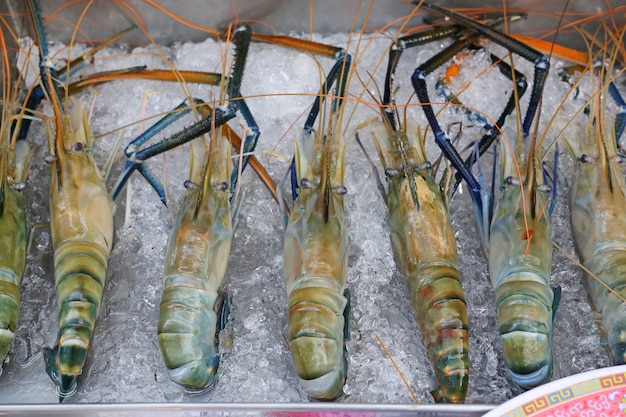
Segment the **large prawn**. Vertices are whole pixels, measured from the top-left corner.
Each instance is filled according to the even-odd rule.
[[[54,76],[55,71],[49,67],[47,45],[38,2],[31,0],[27,5],[34,25],[40,51],[40,82],[54,112],[54,118],[46,120],[50,171],[50,224],[54,254],[55,283],[59,316],[58,347],[44,351],[48,374],[57,382],[60,397],[71,396],[76,389],[78,377],[82,371],[100,307],[106,278],[106,268],[113,241],[113,210],[103,178],[92,155],[92,139],[88,127],[86,109],[79,103],[75,103],[70,110],[61,98],[60,88]]]
[[[216,344],[216,334],[223,326],[225,310],[221,308],[223,301],[218,291],[225,274],[232,240],[232,212],[238,210],[235,203],[231,209],[231,200],[233,196],[237,171],[233,171],[229,138],[233,133],[227,125],[216,126],[208,150],[204,144],[204,152],[199,149],[205,139],[199,138],[191,142],[191,156],[190,181],[168,242],[165,264],[163,290],[158,327],[158,336],[163,358],[169,373],[173,380],[192,392],[200,392],[213,387],[219,360]],[[229,86],[231,97],[237,97],[251,35],[250,29],[243,25],[235,33],[233,41],[236,49],[236,58]],[[197,109],[206,117],[210,117],[212,112],[205,104]],[[245,141],[255,140],[259,133],[250,132]],[[251,116],[245,118],[249,124],[255,125]]]
[[[191,105],[184,102],[130,143],[125,150],[128,160],[113,188],[110,196],[114,202],[132,173],[137,169],[154,188],[165,204],[164,189],[143,163],[147,159],[180,145],[191,141],[191,166],[187,192],[168,243],[163,291],[158,328],[158,336],[164,362],[172,379],[190,392],[201,392],[213,386],[219,361],[216,346],[216,334],[223,326],[225,312],[220,311],[221,299],[218,290],[225,273],[232,235],[230,211],[230,201],[235,193],[239,170],[232,168],[230,151],[223,141],[245,151],[240,160],[242,172],[249,162],[277,199],[276,187],[252,153],[260,133],[255,121],[239,91],[251,36],[250,28],[242,25],[234,33],[235,56],[231,78],[219,74],[189,71],[148,70],[140,67],[94,74],[68,86],[70,93],[105,82],[127,78],[153,79],[165,81],[178,81],[179,77],[186,81],[224,86],[220,105],[213,110],[200,99],[194,98]],[[164,128],[192,110],[203,116],[197,122],[181,131],[143,148],[142,146]],[[236,115],[237,110],[241,112],[248,125],[244,142],[224,123]],[[215,131],[215,137],[208,148],[198,136]]]
[[[173,380],[191,390],[202,390],[213,385],[219,361],[216,349],[215,338],[219,316],[218,290],[225,274],[232,237],[232,222],[228,186],[232,169],[230,145],[219,129],[215,133],[205,161],[195,160],[191,162],[191,178],[167,246],[162,294],[158,328],[158,337],[164,361]],[[197,141],[202,139],[196,139],[192,144],[192,148],[198,147]],[[199,153],[192,149],[192,154]]]
[[[468,320],[466,304],[458,266],[456,241],[441,191],[433,176],[430,162],[426,158],[422,135],[419,126],[411,120],[403,132],[388,124],[376,123],[372,128],[372,135],[387,178],[388,191],[383,196],[389,210],[389,224],[397,262],[405,275],[416,320],[420,328],[439,386],[432,394],[437,402],[464,402],[468,385],[469,373],[468,344]]]
[[[591,111],[586,129],[578,129],[582,134],[573,134],[567,129],[564,138],[567,149],[576,162],[574,180],[571,191],[571,223],[576,251],[584,267],[586,284],[595,308],[601,313],[603,327],[607,334],[611,360],[615,365],[626,363],[626,275],[624,268],[626,261],[626,243],[623,238],[626,231],[626,184],[622,168],[623,157],[616,148],[623,129],[626,106],[615,84],[607,79],[614,76],[612,62],[608,67],[598,66],[598,81],[601,86],[591,98]],[[606,110],[608,97],[607,90],[621,108],[621,112],[615,119],[615,124],[611,125]],[[595,80],[595,71],[588,66],[584,72]],[[622,29],[613,39],[621,39],[624,33]],[[609,54],[614,56],[619,52],[616,47]]]
[[[294,204],[285,232],[284,248],[284,273],[287,285],[288,303],[288,339],[295,368],[304,389],[311,397],[330,401],[341,394],[346,375],[347,366],[344,354],[344,345],[348,330],[346,281],[347,267],[347,223],[343,200],[346,190],[343,185],[345,158],[345,140],[341,133],[341,120],[347,76],[350,66],[350,55],[345,54],[338,59],[329,74],[302,130],[296,139],[292,181]],[[320,110],[320,103],[337,78],[337,98],[333,99],[333,108],[328,127],[315,133],[312,128]]]
[[[383,122],[372,122],[372,136],[386,176],[387,188],[386,193],[378,176],[379,188],[389,211],[389,226],[397,263],[405,275],[416,320],[419,326],[439,387],[431,392],[436,402],[448,402],[461,403],[465,401],[469,377],[468,338],[468,321],[467,308],[458,267],[457,244],[441,189],[435,181],[432,167],[426,156],[424,145],[424,135],[420,127],[411,119],[402,125],[396,116],[397,107],[393,105],[393,74],[400,53],[399,49],[426,43],[443,36],[449,36],[459,31],[457,25],[406,36],[395,41],[390,52],[383,98],[381,105]]]
[[[11,70],[4,30],[10,26],[0,17],[0,34],[2,79],[2,100],[0,126],[0,364],[4,361],[12,345],[17,324],[20,300],[19,286],[25,268],[27,241],[27,230],[22,195],[30,158],[30,148],[26,140],[17,140],[17,134],[24,110],[16,111],[14,98],[16,93],[11,86],[19,82]]]

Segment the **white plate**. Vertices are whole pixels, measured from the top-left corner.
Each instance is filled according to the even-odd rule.
[[[482,417],[568,417],[579,416],[583,417],[618,416],[626,416],[626,365],[605,368],[574,375],[542,385],[508,401],[487,413]]]

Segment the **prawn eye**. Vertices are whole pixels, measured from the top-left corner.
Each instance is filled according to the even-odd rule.
[[[512,176],[510,176],[506,178],[505,183],[508,185],[516,185],[516,186],[520,185],[520,181],[516,178]]]
[[[548,193],[549,193],[552,191],[552,187],[550,185],[546,184],[542,184],[538,186],[538,190]]]
[[[187,189],[197,189],[199,186],[190,180],[186,180],[183,185]]]
[[[347,188],[344,186],[337,186],[332,189],[333,192],[340,195],[346,195],[348,191],[347,192]]]
[[[222,182],[212,187],[215,191],[225,191],[228,189],[228,185],[226,182]]]
[[[10,186],[13,190],[19,191],[23,191],[26,187],[26,184],[23,182],[18,182],[20,183],[15,183]]]
[[[301,182],[301,186],[304,188],[313,188],[313,184],[312,183],[309,179],[306,178],[302,178]]]
[[[74,146],[74,150],[76,151],[80,151],[84,149],[84,144],[80,142],[77,142]]]
[[[391,177],[396,176],[400,174],[400,170],[390,168],[386,168],[388,169],[385,169],[385,176],[387,177]]]

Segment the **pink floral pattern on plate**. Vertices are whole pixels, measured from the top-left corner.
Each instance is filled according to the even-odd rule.
[[[626,417],[626,366],[618,366],[593,371],[568,377],[531,390],[511,400],[488,413],[484,417],[580,417]]]

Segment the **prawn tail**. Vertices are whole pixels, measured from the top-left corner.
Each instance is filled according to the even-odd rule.
[[[426,283],[416,290],[410,288],[412,296],[412,301],[418,322],[439,387],[430,392],[437,403],[461,403],[465,402],[469,378],[468,332],[469,324],[465,299],[458,270],[448,266],[439,266],[421,271],[422,279]],[[425,279],[424,275],[431,275]]]
[[[317,286],[301,287],[292,291],[288,299],[289,311],[288,335],[294,365],[302,386],[308,394],[315,398],[326,400],[331,400],[340,395],[346,376],[347,365],[344,353],[344,337],[348,333],[345,312],[348,302],[346,297],[330,289]]]
[[[15,274],[10,271],[0,269],[0,363],[5,359],[10,349],[15,336],[15,332],[17,324],[20,300],[20,295],[18,283],[19,279]]]
[[[58,392],[61,397],[71,396],[76,390],[77,380],[82,371],[100,307],[105,282],[108,252],[100,246],[84,242],[69,242],[56,249],[54,257],[55,262],[57,302],[59,313],[59,334],[57,347],[46,351],[46,358],[47,370],[52,379],[57,382]]]
[[[505,359],[511,378],[520,386],[527,389],[540,385],[551,377],[553,365],[552,352],[552,325],[560,297],[560,287],[555,290],[541,283],[534,281],[517,280],[504,283],[496,289],[496,296],[497,312]]]
[[[217,347],[217,335],[222,329],[222,317],[227,314],[225,309],[227,302],[215,291],[207,290],[201,280],[185,274],[166,276],[160,310],[158,337],[164,362],[171,378],[189,393],[201,393],[209,390],[214,386],[219,362]]]

